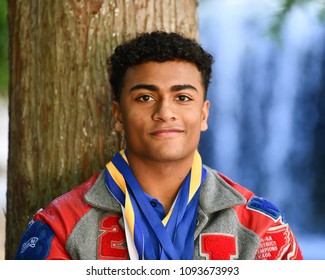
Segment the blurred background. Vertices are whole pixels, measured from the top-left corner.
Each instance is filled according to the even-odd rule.
[[[211,105],[209,124],[209,130],[203,133],[199,149],[205,163],[228,176],[235,181],[273,202],[283,211],[297,238],[306,259],[325,259],[325,90],[325,0],[201,0],[198,8],[199,16],[200,42],[215,58],[212,81],[208,94]],[[4,259],[7,155],[8,151],[8,41],[6,1],[0,1],[0,243],[0,259]]]
[[[306,259],[325,259],[325,0],[226,0],[216,1],[202,0],[199,6],[200,40],[202,44],[215,58],[212,81],[208,94],[211,104],[208,131],[203,133],[200,145],[200,150],[203,161],[259,195],[271,200],[283,211],[297,238]]]

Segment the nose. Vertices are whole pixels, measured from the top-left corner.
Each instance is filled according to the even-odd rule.
[[[155,110],[153,114],[153,119],[157,121],[167,122],[171,120],[175,120],[177,119],[176,115],[175,110],[174,110],[172,101],[168,100],[162,100],[158,102],[157,103]]]

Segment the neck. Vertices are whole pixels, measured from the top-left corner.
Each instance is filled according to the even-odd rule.
[[[145,161],[131,155],[128,155],[128,160],[131,168],[135,176],[142,188],[144,192],[157,199],[163,204],[166,215],[171,207],[184,180],[188,174],[192,166],[193,158],[186,159],[178,161],[167,162],[163,162]]]

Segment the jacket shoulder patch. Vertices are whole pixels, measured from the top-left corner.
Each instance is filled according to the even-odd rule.
[[[50,249],[51,243],[54,236],[54,232],[49,225],[45,224],[41,221],[31,221],[28,226],[27,230],[23,236],[16,254],[16,260],[39,260],[44,259],[48,256]]]
[[[272,203],[266,199],[254,196],[248,201],[247,206],[247,208],[261,213],[266,215],[270,217],[275,221],[282,217],[282,221],[285,222],[284,219],[284,217],[282,213],[277,206],[276,206]]]

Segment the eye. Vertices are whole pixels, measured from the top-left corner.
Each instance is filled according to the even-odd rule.
[[[188,102],[186,101],[191,101],[192,99],[186,95],[178,95],[176,98],[177,101]]]
[[[137,101],[145,102],[152,101],[153,99],[153,97],[149,95],[142,95],[136,98]]]

